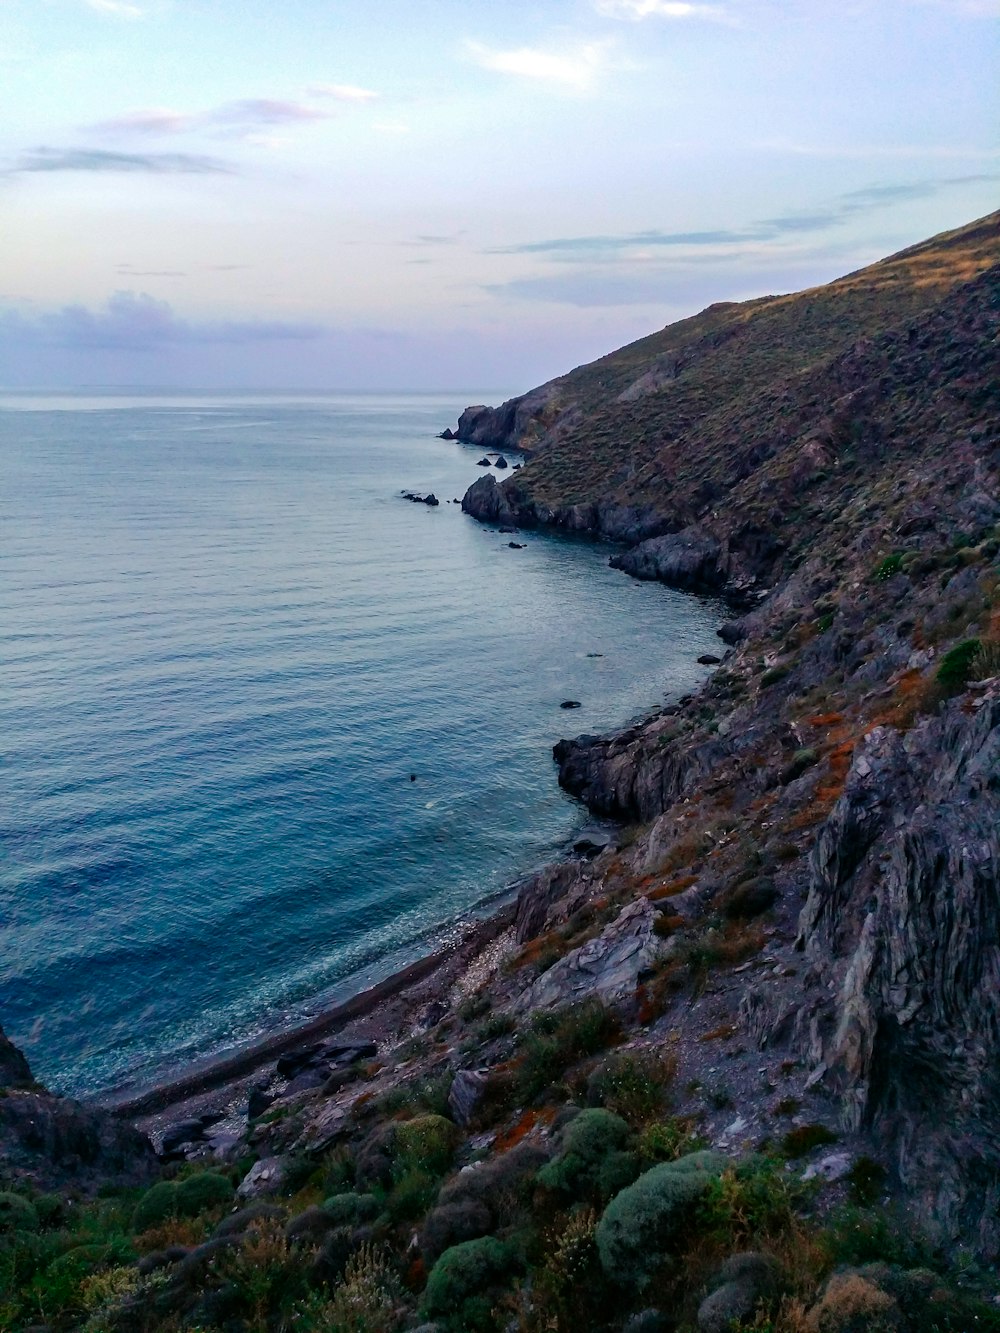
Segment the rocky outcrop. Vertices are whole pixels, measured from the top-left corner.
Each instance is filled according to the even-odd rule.
[[[34,1082],[24,1055],[0,1033],[0,1056],[3,1062],[3,1093],[0,1097],[0,1158],[6,1174],[29,1181],[39,1190],[96,1189],[104,1184],[125,1186],[145,1183],[158,1171],[157,1160],[148,1138],[105,1111],[89,1108],[72,1099],[54,1096]]]
[[[1000,1240],[1000,1125],[996,1113],[1000,1092],[1000,686],[993,684],[904,737],[886,728],[875,728],[858,747],[841,797],[819,835],[812,857],[809,893],[800,921],[800,946],[834,993],[813,1005],[799,1036],[812,1063],[838,1095],[848,1128],[870,1132],[890,1152],[901,1181],[949,1240],[964,1236],[981,1248],[995,1250]]]
[[[633,1005],[640,979],[652,965],[660,951],[660,943],[653,930],[655,911],[647,899],[640,898],[624,908],[616,919],[599,936],[567,954],[533,982],[514,1004],[519,1013],[560,1007],[593,998],[610,1007],[628,1009]]]
[[[679,589],[710,592],[719,591],[727,583],[728,571],[721,543],[709,533],[692,525],[680,532],[648,539],[629,550],[611,557],[610,565],[638,579],[659,581]]]
[[[560,380],[555,380],[525,394],[506,401],[498,407],[476,405],[466,408],[460,415],[454,437],[462,442],[500,451],[512,449],[523,451],[530,445],[533,430],[542,419],[549,420],[557,399]]]
[[[0,1027],[0,1090],[11,1089],[33,1089],[35,1085],[27,1060],[23,1054],[6,1036]]]
[[[647,822],[660,814],[703,780],[730,753],[730,743],[720,738],[710,739],[699,745],[676,743],[671,719],[666,716],[627,730],[602,736],[585,735],[559,741],[553,748],[560,786],[583,801],[593,813],[630,822]]]

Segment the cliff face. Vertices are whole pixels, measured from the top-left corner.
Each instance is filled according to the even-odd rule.
[[[620,869],[637,891],[670,892],[669,867],[687,905],[675,918],[682,933],[712,931],[746,881],[766,879],[780,984],[743,981],[735,1027],[770,1057],[801,1063],[810,1096],[827,1098],[842,1133],[856,1136],[890,1169],[892,1184],[939,1237],[992,1254],[1000,1244],[1000,1122],[996,1071],[1000,1064],[1000,687],[992,679],[1000,670],[1000,214],[819,290],[718,308],[555,382],[561,402],[590,397],[586,415],[559,436],[542,436],[524,471],[501,485],[482,477],[465,496],[464,509],[482,520],[587,530],[629,544],[610,562],[630,574],[693,590],[725,591],[743,613],[720,632],[735,648],[699,694],[617,734],[564,740],[554,748],[561,784],[596,811],[638,826]]]

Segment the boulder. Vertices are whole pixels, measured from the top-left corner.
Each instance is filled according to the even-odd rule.
[[[625,907],[616,919],[598,936],[566,955],[535,980],[515,1001],[514,1008],[519,1012],[556,1008],[594,997],[608,1006],[627,1009],[633,1005],[640,978],[652,965],[660,951],[660,942],[653,930],[655,911],[648,899],[642,897]]]
[[[286,1174],[286,1160],[280,1157],[268,1157],[260,1160],[254,1164],[237,1189],[237,1196],[242,1199],[251,1199],[279,1192]]]
[[[565,700],[560,703],[560,708],[566,710],[570,710],[582,707],[581,701],[571,700]]]
[[[638,579],[659,581],[676,588],[698,591],[718,591],[724,586],[728,573],[722,547],[717,539],[701,529],[691,526],[679,533],[651,538],[625,552],[613,556],[609,562],[611,567],[620,569]]]
[[[454,1076],[448,1098],[448,1107],[455,1122],[462,1127],[468,1126],[482,1098],[487,1082],[486,1073],[478,1070],[458,1070]]]
[[[496,460],[493,466],[497,469],[502,470],[507,469],[509,465],[506,459],[501,454]]]

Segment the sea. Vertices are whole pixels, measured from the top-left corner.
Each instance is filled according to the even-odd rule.
[[[561,736],[611,729],[697,685],[706,671],[695,659],[718,644],[719,605],[611,571],[608,546],[539,532],[502,533],[464,516],[457,501],[479,475],[482,450],[435,438],[469,402],[500,401],[499,392],[372,395],[229,395],[107,392],[84,394],[0,393],[0,1022],[50,1088],[80,1097],[148,1083],[314,1014],[445,942],[498,903],[513,880],[559,854],[588,816],[558,785],[550,748]],[[437,508],[405,500],[404,489],[438,496]]]

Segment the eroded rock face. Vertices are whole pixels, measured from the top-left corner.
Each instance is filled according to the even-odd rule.
[[[7,1038],[1,1026],[0,1028],[0,1089],[15,1088],[28,1089],[34,1087],[34,1080],[28,1063],[22,1052]]]
[[[593,998],[611,1007],[628,1008],[634,1001],[640,976],[650,968],[660,952],[660,943],[653,931],[655,912],[647,898],[640,898],[628,905],[601,935],[569,953],[540,976],[515,1002],[515,1010],[519,1012],[555,1008]]]
[[[840,1094],[846,1127],[867,1130],[891,1152],[901,1183],[950,1240],[960,1236],[993,1251],[1000,1240],[1000,1125],[995,1110],[1000,1101],[1000,686],[993,684],[903,737],[878,727],[858,744],[842,795],[821,832],[812,856],[809,894],[800,920],[800,944],[829,993],[799,1026],[799,1040],[829,1086]]]
[[[655,537],[611,558],[610,565],[642,580],[656,580],[676,588],[697,591],[717,591],[726,584],[728,572],[722,546],[716,538],[696,527],[689,527],[678,533]]]

